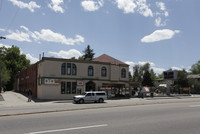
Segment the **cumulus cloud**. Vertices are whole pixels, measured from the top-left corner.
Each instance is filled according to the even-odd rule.
[[[90,0],[85,0],[81,2],[81,6],[83,7],[85,11],[94,11],[99,10],[99,8],[103,7],[104,1],[102,0],[96,0],[98,1]]]
[[[180,33],[180,31],[178,30],[173,30],[175,31],[168,29],[164,29],[162,30],[157,30],[155,31],[151,34],[146,36],[141,39],[141,42],[146,43],[155,42],[163,40],[165,40],[173,38],[174,35]]]
[[[85,38],[80,35],[76,35],[75,38],[67,38],[66,36],[59,33],[53,32],[52,30],[48,29],[42,29],[39,31],[33,31],[35,32],[30,31],[27,27],[23,26],[20,26],[21,29],[23,29],[23,31],[16,30],[16,32],[10,31],[9,32],[10,34],[6,36],[9,39],[20,41],[32,42],[32,40],[36,41],[36,42],[40,43],[40,41],[45,41],[59,43],[67,45],[71,45],[83,43]]]
[[[128,14],[129,13],[133,13],[137,12],[146,17],[153,17],[153,15],[152,11],[149,7],[149,6],[146,2],[146,0],[115,0],[116,5],[117,3],[118,8],[124,11],[124,13]]]
[[[30,10],[31,12],[35,12],[33,11],[37,8],[40,8],[40,5],[37,5],[37,3],[33,1],[28,2],[30,3],[25,3],[21,1],[17,0],[8,0],[14,4],[12,5],[15,5],[19,7],[20,8],[26,8]]]
[[[8,32],[11,34],[7,35],[6,34],[6,38],[13,40],[18,40],[16,41],[25,42],[23,41],[28,42],[32,42],[30,39],[30,38],[29,34],[18,30],[15,31],[17,32],[11,32],[13,31]]]
[[[165,17],[166,15],[166,18],[169,14],[167,10],[166,11],[165,3],[161,2],[156,2],[156,6],[162,11],[165,12],[163,13]]]
[[[84,38],[82,36],[78,35],[76,35],[75,39],[69,38],[67,38],[63,35],[59,33],[54,32],[49,29],[43,29],[39,32],[36,31],[34,32],[36,36],[37,37],[42,40],[52,42],[64,44],[68,45],[72,45],[82,43],[84,42]]]
[[[162,21],[161,17],[159,17],[155,19],[155,25],[158,27],[162,26],[166,26],[166,21],[162,22]]]
[[[64,9],[59,5],[61,5],[65,2],[62,0],[51,0],[51,2],[52,3],[48,4],[48,7],[52,9],[53,11],[57,12],[64,13]]]
[[[35,59],[32,55],[31,57],[31,54],[27,53],[29,54],[26,54],[26,58],[30,60],[31,64],[33,64],[37,62],[38,61],[40,60],[36,58]]]
[[[83,55],[77,50],[75,49],[71,49],[68,51],[64,51],[62,50],[58,52],[48,52],[49,54],[57,56],[57,57],[66,58],[68,59],[73,57],[77,58]]]

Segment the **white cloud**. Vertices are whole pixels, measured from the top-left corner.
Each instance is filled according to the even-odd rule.
[[[77,58],[83,55],[77,50],[75,49],[71,49],[68,51],[64,51],[62,50],[57,53],[58,52],[48,52],[49,54],[57,56],[57,57],[66,58],[68,59],[73,57]]]
[[[153,14],[151,10],[147,4],[146,5],[146,0],[138,0],[137,2],[138,8],[138,12],[142,15],[146,17],[150,17],[148,16],[153,17]]]
[[[128,14],[129,13],[135,13],[135,11],[136,11],[142,15],[146,17],[153,17],[153,15],[152,11],[149,7],[149,5],[147,5],[146,0],[115,0],[116,5],[117,3],[118,8],[124,11],[124,13]]]
[[[166,21],[162,22],[162,19],[159,17],[155,19],[155,25],[158,27],[162,26],[166,26],[166,22],[164,22]]]
[[[51,2],[52,3],[48,4],[48,7],[52,9],[53,11],[57,12],[64,13],[64,10],[60,5],[64,3],[64,1],[62,0],[51,0]]]
[[[36,58],[35,59],[32,55],[31,57],[31,54],[27,53],[29,54],[26,54],[26,58],[30,60],[31,64],[33,64],[37,62],[38,61],[40,60]]]
[[[166,17],[170,15],[169,14],[165,6],[165,3],[161,2],[156,2],[156,6],[162,11],[163,11],[163,15]]]
[[[173,30],[175,31],[168,29],[164,29],[162,30],[157,30],[155,31],[151,34],[146,36],[141,39],[141,42],[146,43],[155,42],[159,41],[173,38],[174,35],[180,32],[179,30]]]
[[[11,46],[3,44],[0,43],[0,47],[11,48]]]
[[[36,2],[32,1],[28,2],[30,3],[25,3],[21,1],[17,0],[8,0],[14,4],[12,5],[15,5],[19,7],[20,8],[26,8],[30,10],[32,12],[34,12],[34,9],[39,8],[40,8],[39,4],[38,6]]]
[[[124,13],[134,13],[135,11],[136,6],[137,8],[136,2],[135,4],[134,0],[116,0],[116,2],[118,6],[118,8],[124,11]]]
[[[72,45],[82,43],[84,42],[84,38],[82,36],[78,35],[77,34],[75,39],[69,38],[67,38],[63,35],[59,33],[56,33],[52,31],[49,29],[43,29],[39,32],[35,31],[34,33],[38,39],[40,39],[46,41],[58,43],[69,45]]]
[[[12,32],[11,30],[9,35],[6,35],[6,38],[13,40],[16,40],[21,42],[25,41],[26,42],[32,42],[30,39],[30,37],[28,33],[22,32],[18,30],[15,31],[17,32]]]
[[[21,26],[19,27],[25,31],[21,31],[17,30],[15,31],[17,32],[9,31],[10,34],[6,36],[9,39],[20,41],[32,42],[32,39],[38,43],[40,43],[41,40],[51,42],[59,43],[69,45],[79,44],[84,42],[84,37],[83,37],[80,35],[76,35],[74,39],[72,38],[66,38],[65,35],[63,35],[59,33],[53,32],[52,30],[48,29],[43,29],[39,31],[33,31],[35,32],[30,31],[27,27],[23,26]]]
[[[96,0],[98,1],[90,0],[85,0],[81,2],[81,6],[83,7],[85,11],[94,11],[99,10],[100,7],[103,7],[104,1],[102,0]]]

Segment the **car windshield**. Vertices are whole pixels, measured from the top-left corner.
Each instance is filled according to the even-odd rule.
[[[85,93],[80,94],[82,95],[86,95],[88,93],[83,92]]]

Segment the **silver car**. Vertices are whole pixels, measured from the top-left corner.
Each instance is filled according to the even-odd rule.
[[[89,92],[86,92],[80,95],[77,95],[73,97],[73,99],[75,103],[81,103],[81,104],[85,102],[96,102],[103,103],[105,99],[106,100],[107,99],[107,95],[106,92],[102,91],[93,91]]]

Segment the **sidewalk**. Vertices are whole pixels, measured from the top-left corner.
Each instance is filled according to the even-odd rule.
[[[200,102],[200,95],[188,96],[178,97],[180,98],[174,97],[162,97],[146,98],[142,99],[140,98],[118,99],[110,100],[106,100],[105,103],[96,103],[76,104],[72,103],[72,100],[62,100],[43,102],[27,102],[28,98],[25,96],[21,94],[13,92],[4,92],[6,93],[2,93],[2,95],[5,101],[0,101],[0,117],[7,116],[21,115],[32,114],[46,113],[55,112],[69,111],[80,110],[90,109],[105,108],[119,107],[128,106],[144,105],[157,104],[175,103],[190,102]]]

